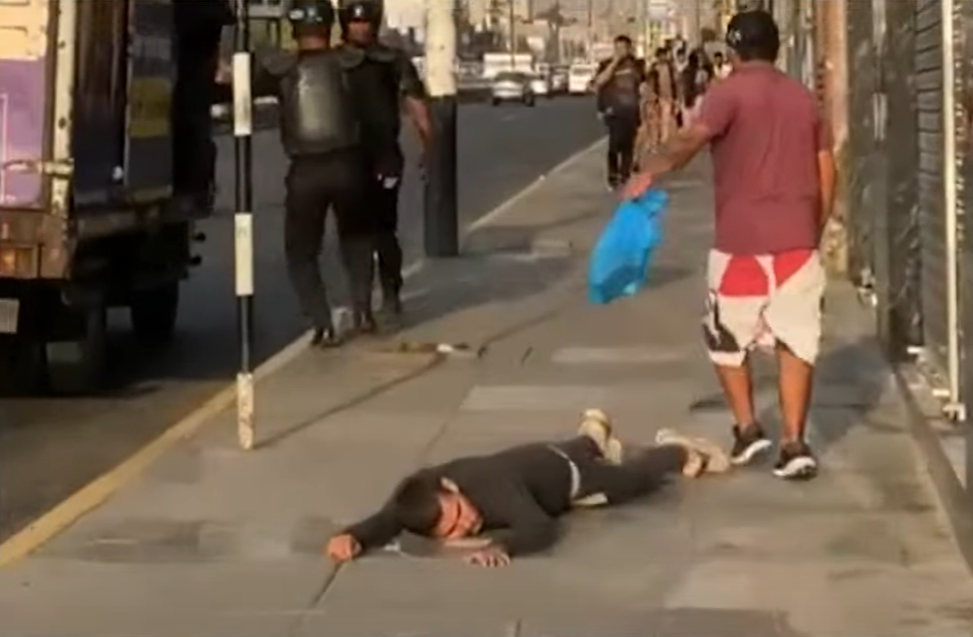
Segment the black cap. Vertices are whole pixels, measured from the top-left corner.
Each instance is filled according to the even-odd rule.
[[[729,23],[727,29],[726,42],[729,47],[738,51],[778,49],[780,45],[780,36],[778,27],[773,17],[769,12],[762,10],[751,10],[736,14]]]
[[[330,28],[334,24],[336,17],[334,7],[331,0],[292,0],[288,14],[288,18],[293,25],[304,27],[323,27]]]

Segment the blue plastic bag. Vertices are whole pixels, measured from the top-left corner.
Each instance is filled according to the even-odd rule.
[[[607,304],[621,297],[634,296],[645,284],[652,255],[662,238],[661,217],[668,203],[668,196],[660,190],[650,190],[638,199],[623,201],[617,208],[612,219],[602,232],[590,256],[588,279],[588,296],[590,303]]]

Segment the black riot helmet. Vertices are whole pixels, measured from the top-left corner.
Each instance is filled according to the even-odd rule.
[[[383,14],[383,7],[382,0],[339,0],[339,19],[343,30],[347,29],[349,23],[357,21],[370,23],[377,30],[382,22]]]
[[[750,10],[736,14],[729,23],[727,28],[726,43],[743,61],[758,60],[773,62],[777,59],[780,46],[780,36],[778,27],[773,17],[769,12],[762,10]]]
[[[336,20],[336,15],[332,0],[291,0],[287,16],[296,33],[310,29],[322,30],[331,30]]]

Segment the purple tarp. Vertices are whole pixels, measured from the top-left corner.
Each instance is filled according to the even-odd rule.
[[[41,195],[42,183],[41,176],[34,174],[14,173],[8,170],[1,170],[4,163],[14,160],[41,159],[44,148],[44,122],[47,109],[45,104],[46,64],[43,59],[29,61],[0,59],[0,206],[32,207],[38,204]]]

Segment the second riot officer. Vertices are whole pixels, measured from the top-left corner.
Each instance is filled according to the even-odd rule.
[[[367,211],[375,225],[375,244],[382,295],[383,314],[391,321],[397,321],[402,313],[401,298],[403,255],[398,239],[398,199],[404,161],[399,139],[403,109],[408,115],[424,147],[429,147],[430,125],[423,83],[414,65],[404,52],[378,43],[378,33],[382,20],[382,0],[340,0],[339,16],[344,44],[342,49],[349,53],[357,53],[359,62],[349,72],[357,85],[368,88],[362,98],[375,108],[363,135],[363,145],[369,170]]]
[[[313,343],[318,346],[332,347],[340,342],[332,321],[331,307],[321,274],[319,261],[328,209],[333,209],[336,217],[342,259],[349,278],[356,326],[361,331],[374,331],[375,325],[370,308],[373,276],[373,223],[363,212],[366,193],[367,172],[363,152],[363,122],[372,119],[367,112],[369,105],[360,102],[348,72],[357,62],[357,57],[331,48],[330,40],[336,17],[331,0],[293,0],[289,15],[298,47],[297,54],[280,53],[258,61],[253,83],[258,91],[276,94],[279,100],[281,141],[291,163],[286,177],[285,248],[288,272],[303,311],[311,320],[314,330]]]

